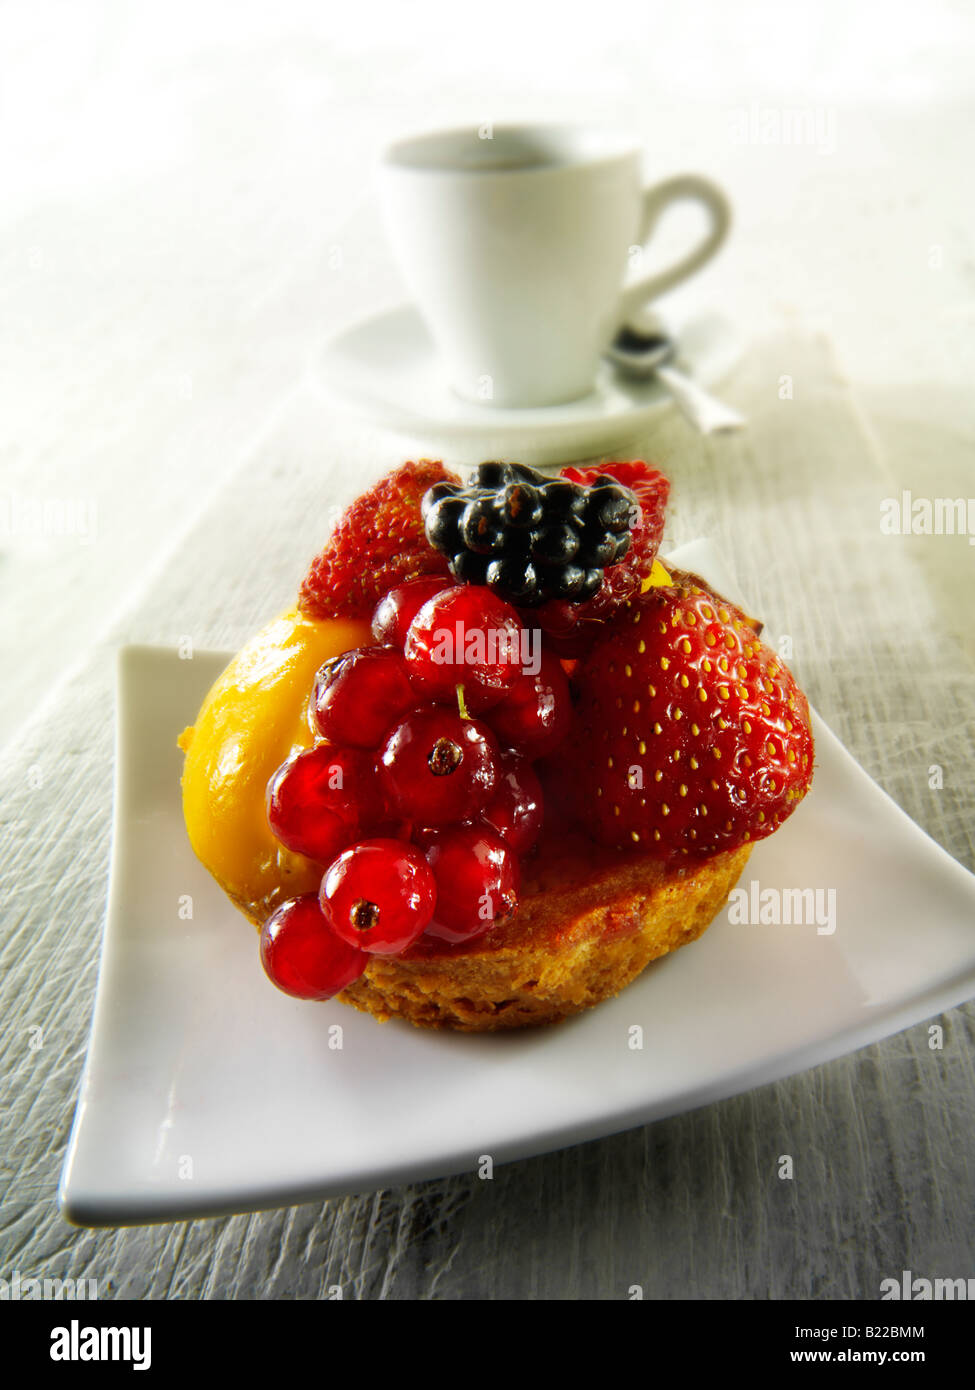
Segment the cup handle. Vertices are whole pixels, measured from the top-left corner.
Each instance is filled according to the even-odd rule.
[[[673,202],[690,199],[700,202],[709,210],[712,226],[697,246],[679,261],[659,273],[642,277],[624,286],[621,304],[621,322],[631,322],[650,301],[689,276],[707,262],[717,251],[727,236],[731,219],[731,209],[727,198],[718,186],[702,176],[691,174],[674,176],[644,191],[641,223],[638,235],[640,245],[646,245],[662,213]]]

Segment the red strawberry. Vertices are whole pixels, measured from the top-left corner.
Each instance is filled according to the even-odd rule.
[[[434,550],[426,539],[420,506],[423,495],[435,482],[460,480],[438,461],[409,462],[389,474],[351,504],[340,519],[321,553],[312,563],[300,589],[299,608],[311,618],[342,617],[369,618],[378,601],[394,587],[418,576],[448,574],[446,557]]]
[[[578,759],[577,812],[597,841],[614,848],[640,848],[663,859],[681,853],[708,855],[771,835],[795,808],[811,783],[814,750],[807,701],[774,651],[762,644],[747,617],[690,575],[677,570],[672,586],[654,587],[625,610],[574,673],[578,699],[575,728],[563,756]]]
[[[640,505],[640,520],[633,529],[630,547],[623,560],[605,571],[601,588],[593,598],[581,605],[553,599],[536,611],[537,620],[554,640],[561,653],[574,656],[585,651],[604,629],[593,626],[593,621],[602,623],[639,594],[643,580],[650,572],[663,535],[666,506],[670,489],[669,480],[656,468],[639,460],[631,462],[611,462],[584,469],[570,467],[562,470],[561,476],[588,487],[607,475],[633,491]]]

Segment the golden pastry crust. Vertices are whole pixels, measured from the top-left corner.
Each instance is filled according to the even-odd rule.
[[[364,975],[338,997],[383,1022],[395,1016],[422,1027],[470,1031],[494,1031],[553,1023],[618,994],[653,960],[699,937],[716,916],[743,870],[752,845],[702,860],[659,861],[602,852],[583,837],[561,836],[542,845],[537,857],[526,864],[521,904],[509,923],[494,928],[480,940],[456,948],[425,938],[402,957],[372,957]]]

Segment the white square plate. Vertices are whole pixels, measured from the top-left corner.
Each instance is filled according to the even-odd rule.
[[[711,1102],[826,1061],[958,1005],[975,994],[975,879],[927,836],[873,783],[820,720],[815,721],[817,761],[813,790],[784,829],[755,848],[741,886],[835,891],[835,932],[804,925],[734,925],[726,908],[700,940],[653,964],[617,998],[554,1028],[495,1035],[450,1034],[376,1021],[336,1002],[309,1004],[290,999],[268,984],[258,962],[256,935],[194,858],[181,814],[179,731],[194,719],[205,692],[228,658],[204,653],[184,662],[172,651],[135,647],[120,654],[117,781],[111,883],[92,1035],[60,1193],[62,1212],[75,1223],[121,1225],[268,1208],[476,1169],[481,1154],[509,1161],[608,1134]],[[699,542],[672,556],[734,598],[734,588],[711,549]],[[642,1027],[642,1050],[630,1047],[633,1025]]]

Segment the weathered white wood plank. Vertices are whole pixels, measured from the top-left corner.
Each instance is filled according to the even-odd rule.
[[[902,1271],[963,1275],[969,1269],[975,1189],[975,1011],[970,1005],[946,1016],[944,1050],[931,1052],[923,1026],[800,1076],[651,1127],[499,1169],[492,1183],[466,1177],[281,1212],[118,1232],[73,1232],[56,1213],[54,1199],[89,1027],[107,871],[110,827],[114,648],[126,640],[233,647],[288,601],[333,503],[402,457],[398,441],[324,418],[319,403],[301,396],[256,453],[238,469],[144,595],[7,751],[2,771],[3,917],[0,1271],[98,1277],[104,1297],[322,1297],[337,1283],[348,1297],[621,1298],[634,1283],[658,1298],[877,1297],[881,1277]],[[713,535],[776,628],[793,636],[796,670],[817,706],[864,764],[919,823],[970,868],[974,863],[975,759],[971,735],[975,674],[960,643],[946,632],[923,570],[876,522],[889,481],[823,343],[792,333],[756,345],[725,390],[754,422],[746,436],[703,442],[672,418],[645,445],[673,474],[675,491],[668,541]],[[793,401],[779,401],[776,381],[786,360],[798,384]],[[934,761],[945,767],[944,790],[930,790],[926,769]],[[793,1155],[796,1177],[780,1182],[776,1160]],[[43,1047],[30,1051],[31,1028],[43,1028]]]

